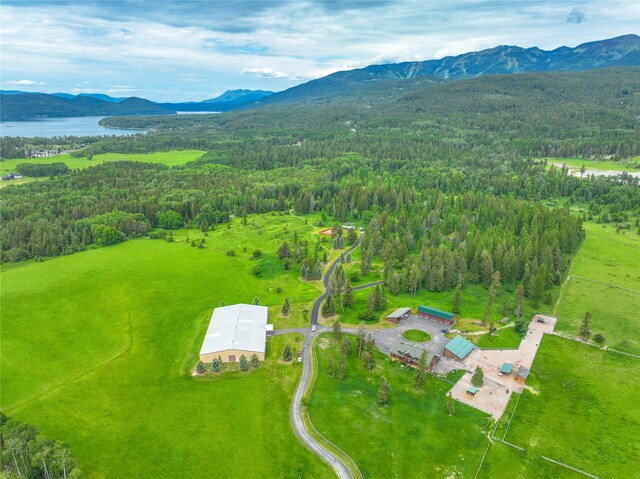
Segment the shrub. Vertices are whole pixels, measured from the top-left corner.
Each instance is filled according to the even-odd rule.
[[[602,344],[605,342],[605,338],[602,334],[598,333],[593,336],[593,340],[598,344]]]
[[[255,259],[261,258],[262,254],[261,250],[257,249],[253,251],[252,256]]]
[[[252,274],[255,276],[259,276],[261,274],[261,270],[259,266],[255,265],[252,270]]]
[[[236,255],[235,251],[233,250],[227,250],[226,253],[227,256],[232,256],[232,257]]]
[[[377,314],[373,311],[369,309],[366,309],[361,311],[358,315],[358,319],[362,320],[360,321],[370,322],[374,321],[378,319]]]

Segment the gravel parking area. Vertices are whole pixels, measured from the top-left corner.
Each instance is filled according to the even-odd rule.
[[[464,367],[468,372],[458,381],[451,391],[453,398],[490,414],[496,419],[502,416],[513,391],[522,392],[524,385],[516,381],[517,372],[521,366],[530,369],[532,365],[543,334],[553,332],[557,319],[549,316],[535,315],[530,324],[527,333],[523,338],[518,349],[490,350],[475,349],[465,358]],[[475,395],[467,394],[467,387],[471,385],[471,377],[477,365],[484,371],[484,384]],[[503,363],[512,363],[513,371],[509,374],[502,374],[498,371]],[[537,321],[541,318],[544,322]]]

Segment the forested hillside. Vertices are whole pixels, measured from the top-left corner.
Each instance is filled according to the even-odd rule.
[[[192,148],[207,147],[231,158],[231,163],[248,159],[259,165],[283,166],[293,164],[301,158],[330,157],[349,151],[359,152],[366,156],[403,159],[411,158],[434,159],[454,158],[464,154],[487,155],[507,153],[530,157],[613,155],[624,157],[640,154],[638,115],[640,111],[640,68],[628,67],[575,73],[496,75],[442,84],[417,80],[403,81],[393,80],[362,87],[327,101],[305,102],[259,108],[222,115],[113,118],[104,119],[101,124],[117,127],[154,128],[160,133],[152,140],[140,137],[131,142],[116,138],[91,146],[93,153],[114,149],[136,148],[141,151],[163,144]],[[229,139],[230,135],[244,138],[253,137],[260,147]],[[186,132],[178,139],[173,133],[178,130]]]

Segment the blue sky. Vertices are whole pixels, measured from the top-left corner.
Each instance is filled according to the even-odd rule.
[[[504,44],[551,49],[640,31],[640,2],[636,0],[577,1],[563,0],[500,1],[496,0],[316,1],[270,1],[68,0],[2,0],[0,7],[0,88],[48,92],[101,92],[116,96],[138,96],[161,101],[195,101],[213,97],[228,89],[246,88],[278,91],[333,72],[378,63],[434,59]]]

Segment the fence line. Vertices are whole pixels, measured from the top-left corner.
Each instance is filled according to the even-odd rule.
[[[552,459],[545,456],[541,456],[543,459],[547,461],[568,469],[593,479],[600,479],[599,477],[573,467],[568,465]]]

